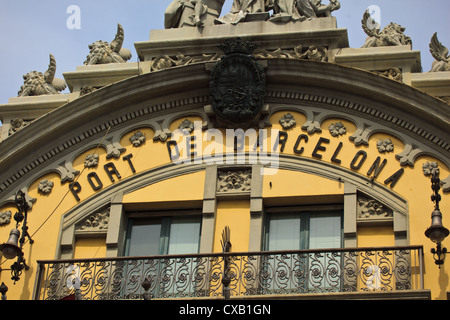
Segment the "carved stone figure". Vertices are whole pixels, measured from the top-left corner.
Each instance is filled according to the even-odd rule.
[[[236,24],[246,19],[248,14],[255,14],[267,12],[269,8],[270,4],[273,0],[234,0],[230,12],[221,18],[216,20],[216,24],[228,24],[226,23]]]
[[[340,2],[337,0],[330,0],[330,3],[327,5],[323,5],[321,0],[272,0],[274,13],[270,20],[270,21],[275,22],[284,22],[292,20],[295,21],[303,21],[307,19],[313,19],[319,17],[327,17],[331,16],[331,12],[340,9]]]
[[[175,0],[170,3],[165,12],[165,29],[184,27],[182,26],[195,26],[200,27],[204,25],[204,18],[209,10],[217,19],[219,17],[225,0]]]
[[[234,0],[232,5],[231,12],[236,13],[241,11],[247,13],[251,13],[264,12],[265,10],[265,4],[266,6],[265,0]]]
[[[437,37],[437,33],[434,33],[431,40],[429,47],[430,47],[430,51],[432,55],[436,60],[432,63],[432,69],[429,71],[431,72],[450,71],[450,57],[448,48],[443,45],[439,41]]]
[[[114,40],[110,43],[103,41],[97,41],[89,45],[90,52],[86,59],[84,63],[86,65],[104,64],[113,63],[124,63],[132,58],[131,51],[122,47],[124,39],[124,31],[122,26],[118,24],[117,34]]]
[[[380,30],[375,22],[371,17],[368,9],[364,14],[362,21],[362,27],[365,32],[368,36],[365,43],[361,48],[378,47],[389,46],[412,45],[411,38],[404,34],[405,28],[397,24],[392,22],[381,31]]]
[[[50,94],[57,94],[61,91],[63,91],[66,87],[65,81],[61,79],[55,78],[56,68],[56,61],[53,55],[50,53],[50,63],[48,69],[44,74],[40,72],[36,71],[30,72],[23,76],[24,83],[18,93],[18,97],[25,96],[36,96]]]

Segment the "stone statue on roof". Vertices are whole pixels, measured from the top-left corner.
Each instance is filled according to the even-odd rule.
[[[61,91],[63,91],[66,87],[65,81],[61,79],[55,78],[56,68],[56,61],[54,56],[50,53],[50,63],[47,71],[44,73],[36,71],[32,71],[23,76],[24,83],[18,93],[18,97],[29,96],[35,96],[51,94],[57,94]]]
[[[440,42],[439,41],[437,37],[437,33],[434,33],[431,40],[429,47],[430,47],[430,51],[435,60],[432,64],[432,69],[429,71],[431,72],[450,71],[450,60],[449,49],[446,47]]]
[[[240,22],[245,20],[248,14],[256,14],[268,12],[270,5],[273,0],[234,0],[230,13],[227,14],[221,18],[216,20],[216,24],[228,24],[226,23],[236,24]]]
[[[410,37],[409,37],[404,34],[405,28],[398,24],[392,22],[382,30],[380,32],[380,25],[373,20],[368,10],[366,10],[363,17],[362,22],[362,27],[364,31],[368,36],[362,48],[379,47],[389,46],[412,45],[412,41]]]
[[[124,63],[130,59],[131,59],[131,51],[122,47],[124,40],[124,31],[122,26],[118,24],[117,32],[114,40],[110,43],[103,41],[97,41],[89,45],[90,52],[86,59],[84,63],[86,65],[104,64],[113,63]]]
[[[170,3],[165,12],[165,28],[167,29],[184,27],[185,26],[193,26],[202,27],[211,15],[211,23],[220,16],[221,11],[224,4],[225,0],[175,0]]]

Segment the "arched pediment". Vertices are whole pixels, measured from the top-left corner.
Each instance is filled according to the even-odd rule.
[[[207,123],[208,116],[204,109],[209,102],[209,73],[204,63],[200,63],[141,75],[110,85],[66,104],[39,118],[22,130],[2,142],[2,149],[7,150],[0,158],[2,166],[10,167],[12,171],[4,171],[0,176],[0,189],[3,195],[2,202],[18,188],[28,185],[43,172],[63,166],[68,172],[67,183],[74,180],[70,172],[76,175],[76,171],[69,170],[75,156],[90,146],[100,145],[107,150],[109,157],[119,157],[130,151],[120,145],[119,140],[128,132],[138,127],[149,127],[155,131],[154,140],[164,144],[169,137],[165,134],[174,120],[194,116],[200,117]],[[303,60],[269,59],[266,68],[267,85],[265,103],[271,106],[272,113],[281,108],[285,110],[295,110],[306,115],[308,125],[320,125],[325,119],[342,118],[355,124],[357,129],[349,139],[357,146],[366,143],[374,133],[385,133],[394,135],[406,145],[405,150],[396,156],[402,165],[414,165],[415,159],[424,154],[433,156],[449,167],[450,136],[447,130],[449,122],[448,106],[439,100],[409,86],[366,71],[330,63]]]

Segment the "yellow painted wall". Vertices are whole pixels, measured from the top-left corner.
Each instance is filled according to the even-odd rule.
[[[172,208],[170,209],[187,207],[191,208],[194,206],[201,207],[203,198],[205,177],[205,171],[200,171],[200,172],[179,176],[153,184],[128,194],[124,195],[123,202],[126,209],[133,210],[146,210],[166,208]]]
[[[395,246],[395,241],[394,234],[392,226],[380,226],[376,227],[358,227],[357,234],[357,239],[358,247],[386,247]]]
[[[76,239],[75,246],[74,255],[74,259],[84,259],[101,258],[105,258],[106,254],[106,238],[82,238]]]
[[[344,184],[340,182],[305,173],[279,169],[276,175],[265,175],[263,181],[263,196],[265,205],[293,205],[319,203],[336,203],[343,202]]]
[[[248,252],[249,242],[250,214],[250,204],[249,200],[223,200],[217,202],[217,214],[216,214],[213,252],[223,252],[222,248],[220,244],[222,237],[222,233],[226,226],[230,227],[231,236],[230,236],[232,245],[231,252]]]

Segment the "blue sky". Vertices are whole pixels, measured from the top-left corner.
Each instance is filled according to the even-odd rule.
[[[49,52],[55,56],[57,64],[57,77],[63,78],[62,72],[74,71],[76,67],[83,64],[88,53],[88,45],[98,40],[110,41],[114,39],[117,23],[121,23],[125,31],[125,40],[124,47],[130,49],[134,55],[131,61],[138,61],[133,42],[149,40],[150,29],[164,29],[164,12],[171,0],[97,0],[93,1],[81,0],[0,0],[0,39],[2,43],[0,53],[0,104],[7,103],[10,97],[15,97],[23,82],[22,75],[34,70],[45,72],[49,62]],[[393,21],[406,27],[405,34],[412,38],[414,50],[420,50],[424,73],[429,71],[433,60],[428,47],[431,38],[434,32],[438,32],[439,40],[450,49],[450,0],[340,0],[342,8],[332,14],[337,17],[338,27],[348,29],[350,47],[362,47],[366,36],[361,27],[362,16],[367,7],[374,5],[380,7],[381,23],[382,27]],[[81,29],[67,29],[66,22],[70,15],[66,9],[71,5],[78,5],[81,11]],[[222,15],[228,13],[233,0],[226,0]],[[328,0],[322,2],[327,4]]]

